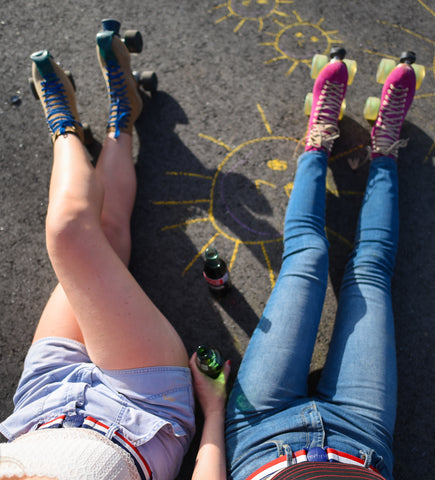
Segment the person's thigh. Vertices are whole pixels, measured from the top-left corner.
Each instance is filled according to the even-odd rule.
[[[361,415],[379,427],[379,434],[384,443],[391,444],[394,429],[396,409],[397,380],[394,323],[391,300],[389,294],[377,287],[362,284],[349,286],[342,292],[333,336],[327,360],[318,388],[320,397],[332,403],[348,408]]]
[[[393,464],[394,460],[392,450],[392,439],[389,434],[380,422],[375,422],[358,409],[339,404],[316,399],[317,408],[324,424],[325,436],[325,445],[334,449],[360,458],[377,469],[385,479],[393,480]]]
[[[84,338],[74,313],[64,292],[59,283],[55,288],[46,305],[42,313],[34,334],[33,343],[45,337],[60,337],[69,338],[84,344]]]
[[[74,239],[68,238],[68,232],[63,233],[66,245],[61,246],[64,251],[59,254],[55,251],[51,258],[57,275],[79,324],[89,354],[93,362],[101,368],[110,369],[123,369],[164,365],[188,366],[188,358],[184,345],[173,327],[145,293],[112,248],[99,225],[90,224],[74,227],[80,230],[72,232]]]
[[[322,280],[306,273],[307,266],[313,260],[314,254],[312,248],[307,248],[307,253],[285,259],[276,284],[262,316],[252,336],[240,367],[227,407],[227,418],[237,418],[281,407],[307,394],[307,379],[310,363],[322,310],[327,279]]]

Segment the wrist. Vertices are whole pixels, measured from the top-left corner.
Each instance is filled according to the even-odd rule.
[[[222,407],[219,407],[208,409],[204,411],[203,412],[205,420],[214,421],[212,420],[221,421],[225,418],[225,408],[223,405]]]

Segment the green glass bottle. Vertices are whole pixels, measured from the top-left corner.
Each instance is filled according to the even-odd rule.
[[[196,360],[198,368],[205,374],[214,379],[218,377],[222,370],[224,365],[224,361],[223,357],[221,353],[218,348],[201,345],[198,346],[196,351],[197,355],[197,359]]]
[[[228,291],[231,287],[231,282],[227,266],[224,260],[219,256],[218,251],[214,248],[208,248],[205,252],[205,260],[203,272],[203,275],[211,292],[220,295]]]

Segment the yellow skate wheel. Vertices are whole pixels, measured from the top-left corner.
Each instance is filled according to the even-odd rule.
[[[355,60],[345,59],[344,58],[344,63],[346,64],[348,71],[348,85],[350,85],[352,84],[356,74],[357,68],[357,64]]]
[[[304,109],[305,115],[310,116],[311,112],[313,96],[312,92],[308,93],[307,93],[305,98]]]
[[[341,105],[340,111],[339,115],[338,120],[342,120],[343,117],[346,110],[346,100],[344,99]]]
[[[419,89],[425,77],[425,67],[422,65],[416,64],[412,64],[412,66],[415,72],[416,76],[416,89]]]
[[[376,120],[379,112],[380,106],[380,98],[376,97],[368,97],[366,101],[363,114],[365,119],[372,121]]]
[[[328,62],[329,61],[327,56],[326,55],[316,54],[313,58],[311,68],[311,78],[316,79],[318,76],[320,72]]]
[[[385,59],[382,59],[378,67],[377,73],[376,76],[376,81],[381,84],[384,84],[388,76],[395,67],[397,63],[393,60],[384,58]]]

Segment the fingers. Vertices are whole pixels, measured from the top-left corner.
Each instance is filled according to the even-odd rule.
[[[215,379],[208,376],[200,371],[196,363],[196,353],[194,353],[190,359],[189,363],[193,376],[193,384],[196,397],[200,404],[205,417],[214,412],[221,412],[225,410],[226,398],[227,398],[226,385],[230,372],[230,361],[226,361],[224,365],[223,370],[219,376]]]
[[[189,366],[195,379],[196,375],[201,374],[201,373],[197,365],[197,364],[196,360],[197,356],[196,352],[194,352],[189,361]]]
[[[231,371],[231,362],[228,358],[228,360],[226,360],[223,369],[224,376],[225,378],[225,382],[227,382]]]

